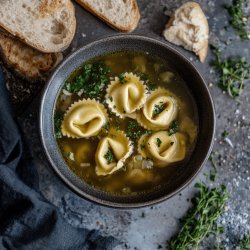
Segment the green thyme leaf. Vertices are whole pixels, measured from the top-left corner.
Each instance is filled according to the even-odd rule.
[[[225,130],[224,130],[221,135],[223,137],[221,138],[226,138],[229,134],[229,132]]]
[[[218,48],[212,47],[212,49],[216,57],[215,63],[214,61],[213,63],[213,67],[218,71],[219,75],[219,87],[223,90],[227,92],[231,97],[235,98],[239,96],[242,92],[244,88],[246,80],[249,78],[250,70],[250,65],[246,62],[245,58],[232,58],[226,59],[223,61],[221,57],[221,52]]]
[[[248,40],[249,38],[249,36],[247,30],[247,26],[249,15],[247,15],[245,14],[243,8],[245,7],[243,6],[246,2],[247,4],[247,0],[233,0],[231,5],[229,4],[225,4],[224,7],[228,12],[231,18],[230,21],[230,23],[235,30],[237,35],[243,40]]]
[[[215,171],[217,171],[217,164],[215,158],[215,152],[212,151],[209,157],[209,161],[210,161]]]

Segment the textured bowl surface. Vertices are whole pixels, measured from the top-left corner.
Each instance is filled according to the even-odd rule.
[[[133,35],[119,35],[102,39],[91,43],[79,49],[65,59],[61,65],[57,68],[46,85],[42,99],[40,111],[40,133],[43,146],[46,154],[52,166],[55,171],[67,185],[79,195],[94,202],[104,205],[119,208],[130,208],[141,207],[157,203],[167,199],[175,194],[185,187],[197,174],[208,157],[211,150],[215,127],[215,118],[212,100],[204,80],[192,63],[169,45],[153,39],[145,37]],[[56,141],[54,137],[54,126],[53,119],[56,101],[65,80],[73,71],[85,62],[94,57],[107,53],[122,50],[132,50],[148,52],[152,54],[168,60],[178,72],[184,80],[192,95],[196,103],[199,117],[199,132],[197,142],[194,150],[184,169],[182,168],[180,172],[176,172],[172,178],[166,181],[165,185],[159,188],[147,193],[134,196],[116,196],[96,189],[90,186],[76,176],[69,168],[62,157]]]

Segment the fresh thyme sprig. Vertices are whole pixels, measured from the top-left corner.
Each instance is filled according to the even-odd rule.
[[[244,88],[245,84],[245,81],[249,78],[250,70],[250,65],[248,65],[245,59],[246,58],[232,58],[226,59],[223,61],[221,57],[221,51],[217,48],[216,48],[212,46],[211,47],[216,57],[216,61],[213,64],[214,68],[218,71],[219,75],[219,87],[223,90],[227,92],[231,97],[235,98],[239,96],[242,92]]]
[[[237,34],[243,40],[248,40],[249,38],[249,36],[247,30],[247,24],[249,16],[249,15],[244,14],[243,8],[243,4],[244,4],[248,1],[246,0],[233,0],[231,5],[229,4],[225,4],[224,7],[228,12],[231,18],[230,23],[235,30]]]
[[[221,214],[224,210],[226,202],[229,197],[228,193],[224,184],[219,187],[210,189],[211,188],[207,187],[202,183],[196,183],[195,187],[198,189],[198,193],[193,201],[194,205],[187,213],[185,217],[182,221],[183,225],[178,235],[171,239],[169,243],[169,248],[172,250],[178,250],[197,249],[201,241],[207,236],[211,234],[217,234],[222,232],[222,228],[215,225],[216,221]]]

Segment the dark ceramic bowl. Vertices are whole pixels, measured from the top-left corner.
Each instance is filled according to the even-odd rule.
[[[40,114],[40,132],[43,146],[47,156],[52,166],[55,171],[67,185],[79,195],[91,201],[104,205],[119,208],[132,208],[150,205],[160,202],[169,198],[185,187],[193,180],[207,159],[210,152],[214,134],[215,124],[215,119],[213,103],[205,82],[200,74],[191,62],[177,51],[165,43],[146,37],[131,35],[119,35],[102,39],[91,43],[79,49],[64,60],[51,77],[47,84],[42,98]],[[145,194],[133,196],[116,196],[96,189],[90,186],[76,176],[69,168],[62,157],[56,141],[54,137],[54,126],[53,119],[56,101],[65,80],[70,74],[73,71],[89,59],[109,52],[120,51],[122,50],[129,50],[144,51],[168,60],[179,73],[185,81],[192,94],[197,106],[199,119],[199,131],[197,143],[190,159],[185,166],[161,187],[151,192]]]

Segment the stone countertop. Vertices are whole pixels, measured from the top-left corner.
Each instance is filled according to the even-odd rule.
[[[8,85],[18,113],[18,118],[32,150],[32,153],[37,164],[40,178],[40,188],[45,197],[58,207],[65,218],[69,223],[77,227],[86,227],[90,229],[98,229],[105,235],[113,235],[125,243],[117,247],[117,249],[139,249],[146,250],[166,248],[166,241],[179,230],[179,220],[191,205],[190,199],[195,193],[194,184],[201,180],[212,186],[222,183],[226,184],[231,196],[224,214],[219,220],[225,231],[216,240],[227,249],[235,249],[237,243],[250,229],[250,149],[250,132],[249,128],[250,120],[250,85],[248,81],[238,103],[218,88],[216,75],[209,65],[213,57],[210,50],[205,64],[201,64],[193,53],[186,51],[179,47],[175,47],[190,59],[195,64],[206,79],[215,104],[217,121],[216,135],[214,149],[216,160],[221,155],[218,166],[219,175],[213,184],[203,173],[208,173],[212,168],[211,163],[207,162],[198,176],[187,188],[172,198],[160,204],[151,207],[132,210],[119,210],[103,207],[89,202],[79,197],[65,186],[53,172],[43,152],[38,133],[38,119],[37,115],[39,108],[42,85],[38,83],[28,83],[12,75],[9,71],[5,71],[8,76]],[[245,56],[250,63],[250,42],[241,42],[232,29],[223,29],[228,23],[228,17],[226,12],[220,5],[230,1],[198,0],[208,19],[210,30],[210,43],[223,47],[223,55],[229,56],[234,55]],[[165,24],[168,19],[167,15],[182,3],[187,1],[163,0],[138,0],[142,16],[138,27],[133,33],[149,36],[159,40],[165,41],[161,35]],[[65,53],[66,55],[83,45],[98,38],[118,33],[84,10],[79,5],[75,4],[76,8],[77,27],[75,37],[70,47]],[[211,249],[211,242],[215,239],[207,239],[199,249]],[[221,134],[225,130],[229,131],[229,143],[223,141]],[[31,99],[33,104],[27,106]]]

